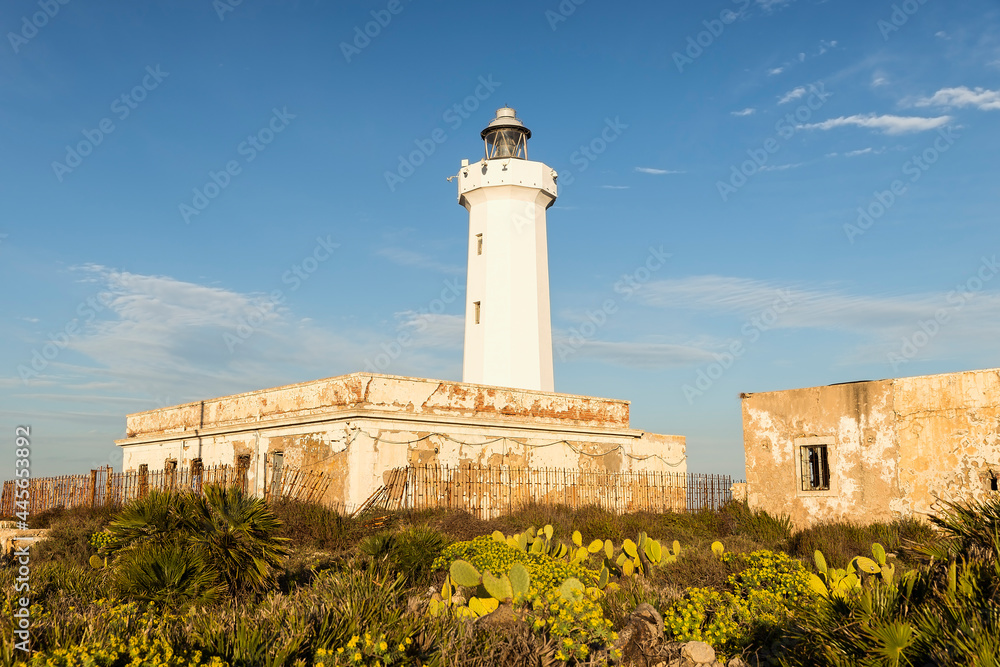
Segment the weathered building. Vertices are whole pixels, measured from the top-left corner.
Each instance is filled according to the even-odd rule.
[[[205,466],[225,464],[246,468],[250,488],[260,495],[282,466],[322,473],[333,480],[324,501],[350,509],[356,508],[381,486],[388,470],[413,464],[473,464],[495,466],[568,468],[581,470],[686,472],[685,437],[654,434],[630,428],[628,401],[443,381],[363,373],[349,375],[212,399],[127,416],[127,438],[116,442],[124,449],[124,470],[129,471],[146,464],[149,470],[188,466],[197,458]]]
[[[850,383],[743,395],[742,405],[748,500],[752,507],[790,516],[797,527],[827,520],[874,521],[927,514],[937,499],[980,497],[997,491],[1000,472],[1000,368],[937,375]]]

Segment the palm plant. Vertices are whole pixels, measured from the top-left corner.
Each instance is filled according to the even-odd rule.
[[[191,529],[188,541],[221,576],[231,595],[235,596],[243,592],[263,590],[271,580],[274,570],[287,553],[283,545],[289,540],[275,536],[281,524],[272,511],[262,499],[246,496],[239,488],[211,486],[204,489],[204,496],[191,503],[189,521]]]
[[[170,492],[154,492],[125,506],[109,525],[112,538],[106,549],[114,558],[112,563],[120,591],[131,598],[165,602],[207,600],[223,591],[236,599],[242,593],[260,591],[268,584],[286,551],[283,544],[288,540],[276,536],[281,524],[263,500],[247,496],[240,489],[206,486],[203,496]]]
[[[149,544],[140,545],[123,553],[116,563],[114,578],[117,590],[126,598],[153,603],[169,608],[185,607],[194,604],[203,605],[213,602],[226,590],[215,571],[206,565],[200,554],[189,550],[179,543],[172,543],[164,546]]]

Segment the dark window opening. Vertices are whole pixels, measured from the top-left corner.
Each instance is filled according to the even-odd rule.
[[[480,324],[481,314],[481,302],[476,301],[478,302],[474,302],[474,320],[475,324]]]
[[[800,447],[801,463],[801,482],[803,491],[815,491],[830,490],[830,476],[827,445],[813,445]]]
[[[477,255],[483,255],[483,234],[476,234],[477,244]]]
[[[994,492],[1000,490],[998,487],[998,479],[996,475],[991,475],[988,481],[990,490]]]

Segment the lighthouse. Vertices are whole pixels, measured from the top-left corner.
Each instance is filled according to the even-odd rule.
[[[546,231],[546,211],[557,199],[557,171],[541,162],[528,160],[527,144],[532,132],[516,117],[515,109],[504,107],[481,133],[485,151],[483,159],[473,164],[463,159],[458,176],[458,202],[469,211],[469,237],[463,375],[463,382],[553,392],[554,388]]]

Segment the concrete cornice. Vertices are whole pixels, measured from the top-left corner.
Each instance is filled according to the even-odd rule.
[[[627,428],[606,428],[546,423],[513,422],[508,420],[486,419],[470,417],[443,417],[436,415],[402,414],[393,412],[364,409],[354,409],[328,413],[305,415],[287,418],[238,423],[201,429],[191,429],[143,435],[114,441],[119,446],[160,443],[241,432],[249,432],[287,427],[370,419],[393,422],[399,424],[440,425],[442,430],[464,427],[500,429],[523,431],[548,432],[586,436],[641,438],[645,431]]]

